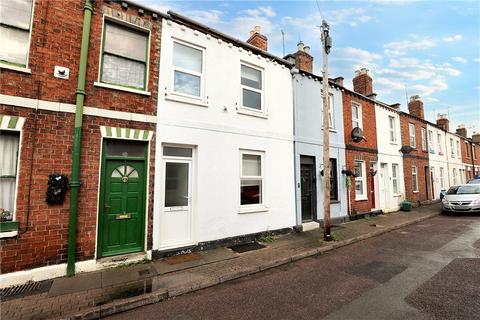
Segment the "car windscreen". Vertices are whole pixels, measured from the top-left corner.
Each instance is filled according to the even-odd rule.
[[[469,181],[468,180],[467,184],[480,184],[480,179],[474,179]]]
[[[480,185],[463,185],[465,186],[460,186],[457,191],[456,194],[480,194]]]
[[[457,194],[457,191],[459,187],[457,186],[453,186],[455,187],[451,187],[447,192],[447,194]]]

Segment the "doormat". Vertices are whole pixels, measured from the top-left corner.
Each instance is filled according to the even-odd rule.
[[[238,253],[241,253],[256,250],[261,249],[266,247],[266,246],[256,242],[251,242],[244,244],[236,245],[229,247],[229,248]]]
[[[164,261],[168,263],[170,265],[174,265],[187,262],[198,260],[200,260],[202,256],[200,254],[196,253],[188,253],[190,254],[185,254],[174,256],[169,257],[164,259]]]

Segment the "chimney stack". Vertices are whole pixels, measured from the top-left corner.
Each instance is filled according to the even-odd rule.
[[[255,26],[253,30],[250,31],[250,37],[246,42],[264,51],[268,51],[268,41],[267,37],[261,34],[260,31],[261,30],[260,26]]]
[[[353,79],[353,83],[354,91],[361,94],[365,96],[369,96],[373,94],[373,90],[372,79],[369,74],[369,70],[365,68],[362,68],[362,69],[355,71],[355,76]]]
[[[447,114],[438,114],[437,122],[437,126],[438,126],[444,130],[448,132],[449,130],[449,121],[446,115]]]
[[[457,129],[456,130],[456,134],[465,138],[467,138],[467,130],[464,125],[459,125]]]
[[[297,52],[293,54],[289,54],[284,58],[288,61],[295,64],[295,67],[302,71],[310,73],[313,73],[313,56],[310,55],[310,47],[305,45],[301,40],[297,45]]]
[[[421,119],[424,119],[424,108],[422,100],[421,100],[419,95],[415,95],[410,97],[410,100],[408,104],[409,114]]]
[[[343,87],[344,83],[344,78],[340,76],[341,77],[337,77],[333,79],[333,82],[337,84],[338,85]]]
[[[390,105],[391,108],[396,110],[400,110],[401,103],[400,105],[400,103],[397,103]]]
[[[472,142],[476,144],[480,144],[480,133],[473,133],[472,138]]]

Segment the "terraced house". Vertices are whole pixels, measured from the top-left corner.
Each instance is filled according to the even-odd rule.
[[[194,249],[229,242],[244,236],[253,236],[261,232],[281,230],[295,226],[295,204],[293,152],[293,107],[290,69],[292,64],[267,52],[268,40],[257,27],[251,33],[247,42],[240,41],[173,12],[162,20],[161,64],[156,150],[155,185],[155,211],[153,231],[153,244],[154,256],[161,256],[173,250]]]
[[[297,51],[293,54],[287,55],[286,59],[294,63],[296,68],[292,72],[294,102],[295,168],[297,225],[302,225],[302,231],[320,227],[317,221],[323,219],[323,131],[322,127],[323,121],[322,77],[313,74],[313,58],[309,52],[309,47],[300,42]],[[348,218],[347,213],[347,194],[345,168],[345,152],[342,95],[343,86],[342,77],[334,80],[329,80],[329,110],[330,132],[329,145],[331,172],[331,219],[338,221]]]
[[[135,6],[128,2],[98,1],[81,1],[26,0],[0,2],[0,42],[2,46],[0,60],[0,133],[1,165],[0,206],[3,210],[1,226],[1,276],[2,285],[63,275],[67,272],[94,270],[109,263],[109,257],[130,253],[138,253],[137,260],[146,257],[152,245],[153,182],[161,19],[158,14]]]

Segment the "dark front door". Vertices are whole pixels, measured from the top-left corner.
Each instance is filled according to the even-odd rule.
[[[311,221],[317,219],[316,212],[316,182],[315,167],[314,163],[301,163],[301,203],[302,221]],[[309,161],[301,161],[304,162],[311,162]]]

